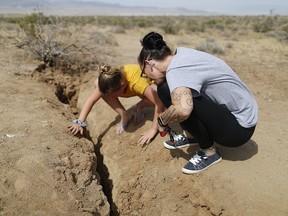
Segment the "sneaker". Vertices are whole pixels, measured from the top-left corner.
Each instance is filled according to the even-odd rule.
[[[193,138],[187,138],[184,134],[180,134],[174,137],[174,143],[173,143],[169,140],[168,140],[164,142],[163,143],[164,147],[168,149],[175,149],[187,147],[191,145],[194,145],[198,143],[197,139]]]
[[[200,172],[217,163],[221,161],[222,159],[222,158],[218,152],[217,150],[216,153],[210,156],[208,156],[201,150],[197,152],[196,153],[188,162],[182,169],[182,173],[183,172],[187,174],[192,174]]]

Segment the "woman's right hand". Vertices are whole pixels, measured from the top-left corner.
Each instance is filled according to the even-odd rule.
[[[83,128],[78,124],[74,124],[69,126],[68,125],[68,130],[71,134],[76,135],[79,131],[82,136],[83,134]]]

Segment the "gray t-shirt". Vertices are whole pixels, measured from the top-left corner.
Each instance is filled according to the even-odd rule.
[[[258,109],[256,101],[254,97],[245,84],[240,79],[231,67],[230,67],[222,60],[207,53],[187,48],[177,48],[176,53],[173,57],[171,62],[167,69],[166,78],[171,93],[176,87],[188,87],[193,89],[193,97],[202,96],[207,96],[217,104],[224,104],[236,118],[240,125],[247,128],[255,126],[258,120]]]

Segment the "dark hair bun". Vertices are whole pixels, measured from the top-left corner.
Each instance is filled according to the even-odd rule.
[[[163,39],[162,35],[161,35],[158,33],[154,32],[150,32],[145,36],[141,42],[142,45],[144,49],[155,50],[160,50],[164,47],[162,46],[166,46],[166,42]]]

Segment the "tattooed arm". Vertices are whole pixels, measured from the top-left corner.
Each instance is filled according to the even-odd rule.
[[[164,125],[168,125],[170,123],[179,123],[187,119],[190,115],[193,109],[193,101],[191,89],[190,89],[186,87],[179,87],[172,91],[171,100],[172,104],[166,111],[161,114],[160,115],[161,120]]]

